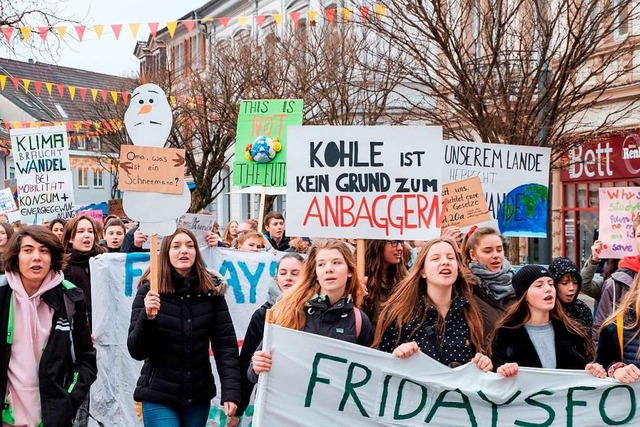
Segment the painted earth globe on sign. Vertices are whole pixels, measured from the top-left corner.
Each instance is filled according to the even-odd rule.
[[[501,233],[511,236],[525,235],[532,236],[537,234],[541,237],[545,237],[547,226],[548,198],[548,187],[540,184],[531,183],[519,186],[507,193],[500,205],[497,216],[498,224]]]
[[[277,153],[281,151],[282,146],[278,138],[271,138],[264,136],[260,136],[252,143],[247,145],[245,149],[245,156],[247,160],[259,163],[267,163],[273,160]]]

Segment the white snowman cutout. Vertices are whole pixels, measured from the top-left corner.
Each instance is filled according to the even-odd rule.
[[[171,130],[173,120],[172,112],[165,93],[160,87],[154,84],[145,84],[136,88],[131,97],[130,103],[125,113],[124,122],[129,136],[134,145],[163,148]],[[125,191],[123,197],[123,208],[128,217],[140,223],[139,230],[143,233],[149,235],[157,234],[161,236],[171,235],[176,229],[176,220],[188,211],[191,201],[191,194],[185,181],[182,194],[168,194],[151,192]]]

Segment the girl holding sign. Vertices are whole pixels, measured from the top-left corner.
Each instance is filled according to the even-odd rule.
[[[508,311],[503,320],[499,323],[492,341],[491,356],[498,373],[506,377],[517,375],[519,366],[556,369],[585,369],[595,376],[602,377],[606,376],[604,369],[598,363],[590,363],[594,355],[594,347],[587,332],[577,323],[565,314],[556,298],[556,290],[552,274],[545,267],[538,265],[525,265],[513,276],[513,287],[518,300]]]
[[[142,402],[144,426],[158,427],[167,425],[204,426],[208,418],[211,399],[217,395],[209,355],[209,343],[212,348],[221,382],[221,399],[226,416],[233,416],[240,401],[240,378],[237,339],[224,295],[227,285],[221,276],[206,269],[194,233],[183,228],[178,228],[173,234],[163,238],[158,257],[158,292],[151,291],[149,282],[150,270],[146,271],[140,279],[141,284],[134,300],[127,344],[132,358],[145,361],[134,394],[134,400]]]
[[[282,327],[294,329],[366,346],[370,346],[373,339],[373,333],[368,317],[357,308],[363,300],[363,289],[357,276],[355,256],[346,243],[334,239],[317,241],[311,246],[299,280],[293,289],[282,297],[273,307],[273,323]],[[248,375],[249,380],[256,383],[258,374],[269,371],[271,367],[271,355],[265,351],[257,351],[253,356]]]
[[[443,364],[453,367],[473,361],[482,371],[489,371],[492,367],[490,359],[481,353],[483,340],[481,319],[478,311],[471,298],[470,289],[462,274],[459,254],[456,250],[453,242],[448,239],[434,239],[427,243],[421,251],[409,275],[396,287],[381,311],[380,318],[375,335],[374,346],[383,351],[392,352],[396,357],[407,358],[420,351]]]

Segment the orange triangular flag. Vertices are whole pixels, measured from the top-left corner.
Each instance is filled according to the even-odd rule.
[[[177,21],[170,21],[166,23],[167,30],[171,38],[175,37],[174,36],[177,25]]]
[[[42,82],[40,81],[35,81],[34,83],[36,95],[40,96],[42,86]]]
[[[64,86],[61,84],[56,84],[57,89],[60,96],[61,97],[65,96],[64,95]]]
[[[387,8],[385,5],[381,4],[375,4],[374,7],[375,12],[378,14],[378,18],[381,19],[385,16],[387,9]]]
[[[113,101],[115,105],[117,105],[118,99],[118,92],[116,91],[110,91],[111,96]]]
[[[133,23],[129,24],[129,26],[130,29],[133,37],[136,38],[137,38],[137,36],[140,25],[139,23]]]
[[[93,101],[96,101],[97,96],[98,92],[98,89],[93,89],[92,87],[91,92]]]
[[[86,29],[86,26],[82,25],[76,25],[74,27],[79,38],[80,43],[81,42],[83,41],[83,37]]]
[[[336,14],[336,9],[327,7],[327,8],[324,9],[324,13],[329,23],[333,24],[335,22]]]
[[[363,6],[359,8],[362,18],[362,19],[365,23],[367,20],[369,10],[369,6]]]
[[[122,27],[122,24],[112,24],[111,27],[112,29],[116,40],[120,39],[119,38]]]
[[[261,27],[266,19],[267,16],[265,15],[256,15],[255,18],[255,20],[258,26]]]
[[[157,35],[157,31],[159,26],[159,22],[150,22],[149,21],[148,26],[151,32],[152,37],[155,38]]]
[[[0,75],[0,90],[4,90],[7,78],[7,76],[5,75]]]
[[[240,25],[243,27],[247,25],[249,17],[247,16],[238,16],[237,19]]]
[[[105,90],[100,90],[100,94],[104,102],[108,101],[107,100],[107,91]]]
[[[104,27],[104,25],[100,24],[94,24],[93,27],[94,30],[98,39],[101,39],[103,33]]]
[[[10,40],[14,30],[14,28],[9,26],[2,26],[0,29],[4,35],[6,40],[7,44],[10,44]]]
[[[282,23],[283,15],[281,14],[273,14],[272,16],[277,26],[278,26]]]
[[[68,89],[71,100],[74,100],[76,87],[69,84]]]
[[[189,33],[194,29],[196,21],[194,20],[186,20],[182,22],[184,23],[183,24]]]
[[[37,29],[40,36],[41,36],[43,43],[45,42],[48,35],[51,27],[38,27]]]
[[[342,15],[343,19],[345,22],[349,22],[351,17],[352,11],[349,9],[345,7],[343,7],[342,10]]]
[[[218,19],[220,23],[221,23],[224,28],[228,28],[227,27],[231,19],[231,17],[219,17]]]
[[[28,93],[28,89],[31,82],[31,81],[32,80],[23,78],[22,80],[25,91],[25,93]]]
[[[50,82],[45,82],[45,85],[47,89],[49,95],[53,94],[52,93],[52,88],[53,84]]]
[[[27,41],[28,43],[32,30],[32,28],[30,27],[20,27],[20,30],[22,37],[26,43]]]
[[[63,40],[65,36],[67,31],[67,27],[65,26],[57,26],[55,28],[58,33],[58,38],[61,40]]]
[[[12,82],[16,90],[20,89],[19,88],[19,78],[15,77],[11,77]]]
[[[129,98],[129,95],[131,95],[127,92],[121,92],[122,100],[123,98],[124,103],[127,103]]]
[[[310,10],[306,12],[309,19],[309,21],[313,23],[317,22],[317,16],[318,12],[313,10]]]
[[[299,23],[300,16],[300,12],[291,12],[290,15],[295,27],[297,27]]]
[[[80,88],[80,90],[81,100],[84,101],[86,100],[87,90],[87,88]]]

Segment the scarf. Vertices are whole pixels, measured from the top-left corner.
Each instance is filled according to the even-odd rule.
[[[487,269],[487,267],[475,261],[469,262],[469,267],[478,286],[486,290],[488,297],[496,301],[500,301],[515,294],[512,284],[512,279],[514,272],[512,266],[505,257],[501,270],[493,272]]]

